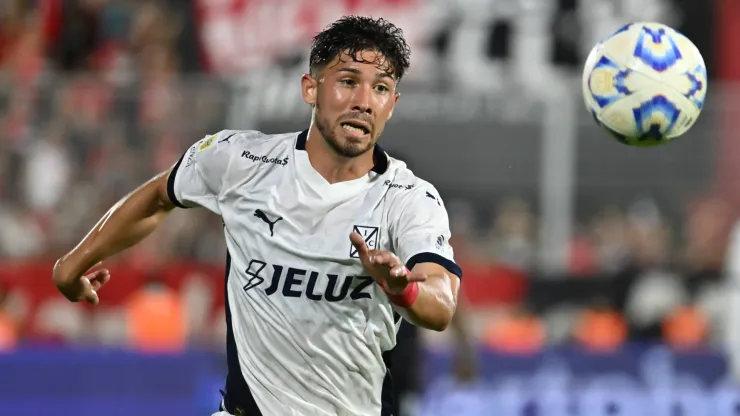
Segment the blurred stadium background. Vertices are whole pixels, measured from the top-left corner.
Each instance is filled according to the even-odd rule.
[[[72,247],[113,203],[156,172],[167,169],[193,141],[224,128],[278,132],[305,128],[309,112],[299,97],[299,76],[306,68],[309,37],[345,13],[382,16],[402,27],[412,45],[412,71],[402,85],[401,105],[383,138],[386,147],[438,187],[450,213],[456,255],[464,270],[461,311],[456,326],[441,334],[402,329],[393,370],[401,399],[399,415],[740,415],[740,229],[737,225],[740,202],[740,105],[739,2],[726,0],[5,0],[0,2],[0,415],[206,415],[218,405],[224,372],[223,263],[225,252],[219,219],[202,210],[175,213],[161,230],[137,247],[108,263],[113,275],[97,308],[65,302],[50,282],[53,260]],[[633,149],[612,141],[591,122],[580,97],[580,66],[594,42],[630,20],[666,22],[684,32],[703,52],[711,78],[707,107],[691,134],[661,149]]]

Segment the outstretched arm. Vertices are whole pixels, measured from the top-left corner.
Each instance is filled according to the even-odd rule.
[[[109,210],[75,248],[57,261],[53,273],[53,281],[66,298],[74,302],[85,300],[96,305],[99,300],[96,291],[110,278],[106,269],[84,275],[93,267],[102,261],[140,242],[155,230],[169,213],[176,207],[186,208],[200,206],[220,215],[218,197],[232,151],[221,148],[219,139],[223,134],[235,134],[225,130],[202,139],[189,148],[172,168],[156,176],[122,199]]]
[[[398,256],[388,251],[374,250],[369,250],[363,238],[358,233],[351,233],[350,238],[357,251],[363,265],[388,295],[390,300],[399,308],[398,312],[415,325],[428,329],[438,331],[444,331],[451,322],[456,310],[460,278],[437,263],[428,262],[416,264],[412,270],[408,270],[401,262]]]
[[[375,277],[381,284],[399,313],[410,322],[427,329],[443,331],[450,325],[457,308],[458,293],[463,270],[454,262],[453,248],[449,245],[450,232],[447,212],[435,188],[421,180],[413,190],[394,194],[389,211],[389,230],[392,252],[369,253],[373,260],[362,261],[365,267],[375,272]],[[364,241],[358,234],[352,237],[355,247],[364,246]]]
[[[53,271],[53,281],[62,294],[69,300],[75,302],[85,300],[96,305],[99,301],[96,291],[109,280],[109,273],[105,270],[98,271],[85,276],[86,272],[102,261],[138,243],[154,231],[170,211],[175,207],[167,194],[167,183],[169,170],[156,176],[116,203],[97,223],[77,246],[57,261]]]

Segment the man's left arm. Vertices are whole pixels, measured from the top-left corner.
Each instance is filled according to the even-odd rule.
[[[359,234],[350,237],[357,248],[364,266],[386,293],[399,314],[415,325],[437,331],[443,331],[449,326],[456,311],[458,294],[462,272],[460,268],[454,261],[453,251],[449,243],[450,233],[447,213],[434,188],[430,187],[426,189],[417,189],[394,206],[389,214],[391,221],[390,227],[393,252],[374,250],[368,250]]]
[[[418,296],[411,305],[405,307],[401,304],[395,304],[404,318],[418,326],[437,331],[443,331],[450,325],[457,308],[458,293],[460,282],[460,277],[452,273],[437,263],[418,263],[411,269],[411,273],[427,276],[425,280],[418,283]]]

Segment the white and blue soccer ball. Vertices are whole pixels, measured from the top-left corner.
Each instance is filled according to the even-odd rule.
[[[665,143],[684,134],[694,125],[702,110],[707,90],[707,75],[704,61],[697,47],[686,37],[672,28],[660,23],[632,23],[621,28],[593,48],[586,62],[583,75],[583,93],[586,106],[598,123],[622,143],[635,146],[652,146]]]

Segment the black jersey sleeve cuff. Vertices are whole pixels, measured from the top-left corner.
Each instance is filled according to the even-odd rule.
[[[180,208],[188,208],[183,204],[179,201],[175,193],[175,182],[176,176],[183,160],[187,152],[185,152],[170,171],[167,181],[167,193],[170,200],[174,205]]]
[[[454,262],[438,254],[429,252],[422,252],[411,257],[405,266],[410,270],[417,264],[422,263],[432,263],[439,264],[451,273],[461,278],[463,274],[461,268]]]

